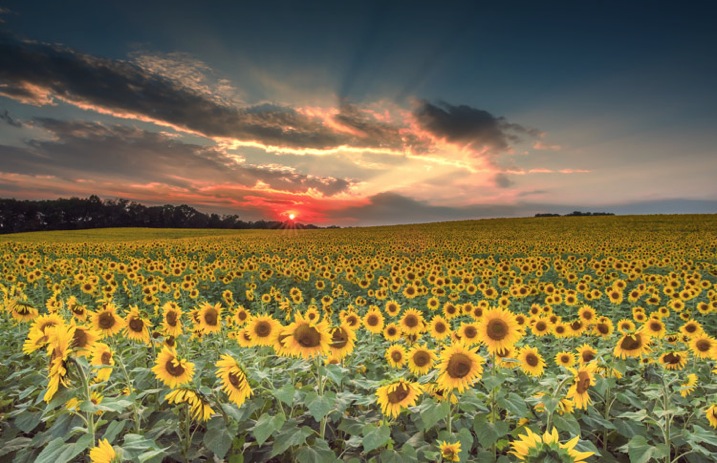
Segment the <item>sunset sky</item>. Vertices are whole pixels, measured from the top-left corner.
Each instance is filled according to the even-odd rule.
[[[287,220],[292,213],[300,223],[351,226],[535,215],[540,212],[602,211],[620,214],[717,213],[717,35],[714,23],[716,8],[707,2],[579,1],[552,2],[278,1],[245,2],[233,1],[16,1],[0,3],[0,198],[49,199],[96,194],[105,199],[125,198],[146,204],[188,204],[203,212],[237,214],[244,220]]]

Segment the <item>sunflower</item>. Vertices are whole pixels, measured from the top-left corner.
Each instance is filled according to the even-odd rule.
[[[644,324],[644,328],[643,328],[645,335],[651,338],[662,338],[665,336],[666,332],[665,324],[659,319],[655,318],[651,318]]]
[[[415,405],[419,396],[421,395],[422,391],[420,384],[415,382],[410,382],[400,378],[399,380],[378,388],[376,392],[377,401],[382,410],[383,414],[391,418],[398,417],[402,409]]]
[[[551,327],[547,318],[539,318],[535,320],[531,327],[532,334],[536,336],[540,337],[544,336],[550,332]]]
[[[689,346],[695,357],[702,359],[708,358],[709,359],[717,359],[717,341],[713,338],[704,333],[693,337],[689,341]]]
[[[635,331],[636,327],[635,323],[631,320],[627,319],[622,319],[618,321],[617,325],[618,331],[619,331],[624,334],[631,333]]]
[[[251,318],[247,324],[246,328],[251,339],[252,346],[272,346],[275,342],[280,333],[282,326],[279,321],[275,319],[270,315],[259,315]]]
[[[239,327],[244,326],[250,318],[250,314],[248,310],[242,306],[239,306],[236,310],[232,316],[232,320],[235,325]]]
[[[391,300],[387,301],[384,307],[385,312],[391,317],[396,317],[401,311],[401,307],[399,303],[394,300]]]
[[[639,330],[632,334],[623,334],[615,346],[612,354],[616,357],[624,358],[631,357],[639,357],[649,352],[650,352],[650,338],[641,331]]]
[[[680,384],[680,394],[682,397],[686,397],[691,394],[695,390],[698,380],[697,374],[691,373],[687,375],[687,382]]]
[[[463,322],[460,326],[454,333],[459,341],[468,346],[476,345],[480,343],[477,326],[475,322]]]
[[[585,365],[595,359],[597,355],[597,351],[593,347],[588,344],[584,344],[577,348],[578,358],[581,365]]]
[[[401,332],[399,326],[395,323],[388,323],[383,330],[383,334],[384,338],[388,341],[396,341],[401,338]]]
[[[104,382],[110,379],[112,372],[112,368],[115,364],[114,353],[108,345],[102,342],[96,342],[92,349],[92,357],[90,360],[90,365],[97,367],[97,375],[96,379],[98,383]]]
[[[682,370],[684,367],[688,358],[688,354],[687,351],[670,351],[662,354],[659,360],[663,367],[669,370]]]
[[[47,328],[48,339],[47,348],[47,353],[50,358],[49,362],[48,387],[44,397],[45,402],[49,402],[58,390],[60,385],[66,386],[70,385],[67,376],[67,361],[72,349],[71,344],[74,333],[72,327],[67,327],[63,324]]]
[[[481,319],[478,323],[479,336],[483,345],[484,343],[491,354],[500,349],[511,347],[520,339],[522,335],[513,313],[503,308],[499,308],[486,311]]]
[[[448,321],[461,315],[461,309],[453,303],[449,301],[444,304],[442,308],[443,315]]]
[[[689,320],[680,327],[680,332],[684,335],[691,337],[701,335],[704,331],[702,325],[698,322],[693,320]]]
[[[575,354],[565,351],[560,351],[555,355],[554,360],[557,366],[561,366],[566,368],[570,368],[574,366],[577,360]]]
[[[182,324],[181,319],[182,315],[182,311],[178,304],[172,301],[168,301],[162,306],[163,314],[162,329],[165,335],[176,337],[182,333]]]
[[[483,367],[484,359],[473,350],[459,343],[457,343],[443,349],[438,367],[439,376],[437,380],[438,387],[449,391],[456,389],[461,393],[478,380],[479,380],[483,372]]]
[[[329,348],[331,356],[340,360],[344,358],[352,352],[353,352],[355,346],[356,334],[348,325],[342,323],[342,324],[331,329],[331,338]]]
[[[207,422],[215,412],[204,397],[191,389],[183,388],[178,388],[170,392],[165,398],[168,403],[173,404],[188,403],[190,415],[195,421]]]
[[[237,341],[238,345],[245,348],[252,347],[255,345],[253,342],[251,335],[247,327],[244,327],[233,334],[233,338]]]
[[[576,408],[581,409],[587,409],[588,404],[591,404],[591,400],[588,392],[590,387],[595,385],[595,371],[597,366],[596,363],[591,363],[581,367],[576,371],[574,371],[574,382],[568,391],[566,398],[572,399]]]
[[[385,357],[389,365],[393,368],[401,368],[406,362],[407,353],[405,349],[402,345],[394,344],[389,346],[385,353]]]
[[[74,353],[79,357],[85,357],[91,354],[93,348],[95,343],[102,335],[91,326],[77,325],[73,319],[70,326],[74,329],[72,342],[71,343]]]
[[[138,306],[131,306],[129,314],[125,317],[125,336],[129,339],[141,342],[145,344],[149,344],[150,340],[148,325],[147,321],[142,318],[140,314]]]
[[[537,348],[526,346],[520,349],[517,359],[519,360],[521,370],[525,373],[532,376],[541,376],[543,373],[545,365],[545,361],[537,349]]]
[[[383,315],[377,307],[372,306],[367,312],[363,318],[363,325],[368,332],[375,334],[379,334],[382,332],[384,325],[384,319]]]
[[[114,463],[120,461],[120,459],[112,445],[111,445],[107,439],[102,439],[98,441],[98,445],[90,449],[89,455],[90,457],[91,463]]]
[[[295,321],[281,330],[280,337],[282,338],[281,343],[291,356],[300,357],[308,359],[321,355],[325,355],[328,353],[331,340],[331,335],[329,331],[329,323],[325,319],[319,322],[311,322],[303,318],[304,317],[298,312]]]
[[[707,408],[705,413],[708,420],[710,424],[713,428],[717,428],[717,403],[713,403],[709,408]]]
[[[187,383],[191,381],[194,373],[194,364],[184,359],[179,359],[175,349],[165,346],[157,357],[155,365],[152,369],[156,377],[164,383],[167,387],[174,388]]]
[[[203,334],[216,333],[221,332],[221,317],[223,308],[220,303],[213,305],[205,301],[199,308],[198,314],[199,326]]]
[[[409,370],[415,375],[418,376],[423,375],[429,372],[437,359],[437,357],[433,350],[427,348],[426,346],[416,345],[407,353],[408,365]]]
[[[93,327],[101,333],[102,338],[113,336],[121,331],[125,325],[125,321],[116,314],[116,306],[111,303],[107,303],[103,308],[96,312],[92,313],[91,318]]]
[[[246,375],[244,371],[234,358],[228,355],[222,355],[220,359],[216,364],[217,370],[216,375],[222,382],[222,389],[227,393],[229,400],[239,407],[252,395],[252,390],[248,382]]]
[[[399,321],[399,326],[403,335],[417,335],[424,331],[424,320],[421,312],[414,308],[410,308],[405,310],[402,317]]]
[[[571,331],[569,326],[566,322],[558,321],[552,327],[552,334],[557,338],[565,338],[571,336]]]
[[[533,432],[530,428],[526,428],[527,434],[517,436],[519,440],[514,440],[511,444],[512,449],[509,453],[516,456],[518,460],[533,463],[541,463],[550,461],[561,462],[582,463],[595,452],[580,452],[574,449],[579,440],[579,435],[562,445],[559,441],[559,436],[555,427],[551,432],[546,431],[542,436]]]
[[[44,331],[33,327],[29,331],[26,340],[24,341],[22,351],[28,355],[37,350],[45,348],[49,342],[49,338]]]
[[[441,441],[439,444],[439,450],[443,461],[452,462],[460,462],[461,443],[459,442],[449,443],[445,441]]]
[[[592,324],[596,318],[596,310],[589,306],[585,305],[578,310],[578,314],[579,318],[583,320],[588,326]]]
[[[437,341],[440,341],[451,335],[451,331],[450,326],[447,321],[443,316],[439,315],[435,315],[430,321],[428,325],[431,337]]]
[[[304,318],[310,321],[316,321],[320,318],[320,314],[318,309],[319,308],[312,304],[307,309],[304,314]]]

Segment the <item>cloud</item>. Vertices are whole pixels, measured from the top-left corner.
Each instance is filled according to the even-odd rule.
[[[464,105],[455,106],[444,102],[435,105],[423,100],[419,100],[413,114],[421,128],[429,132],[436,138],[460,145],[469,147],[478,152],[490,152],[494,153],[508,151],[513,143],[520,142],[523,136],[533,138],[539,136],[539,131],[508,122],[504,117],[496,117],[487,111]]]
[[[46,118],[35,118],[31,124],[50,133],[50,140],[29,140],[24,147],[0,145],[0,171],[13,174],[58,177],[70,180],[91,178],[109,182],[131,184],[161,184],[199,194],[210,191],[216,186],[238,190],[262,189],[290,194],[309,194],[329,198],[350,188],[350,181],[342,178],[321,177],[296,173],[291,169],[245,164],[215,147],[184,143],[169,134],[151,132],[132,127],[81,121],[64,121]]]
[[[19,121],[15,119],[10,116],[8,110],[4,110],[4,112],[0,113],[0,121],[2,121],[8,125],[9,125],[16,128],[22,128],[23,124]]]
[[[310,117],[290,106],[271,104],[237,106],[237,100],[226,96],[234,91],[226,80],[207,78],[207,66],[182,55],[135,55],[135,61],[114,60],[88,55],[60,45],[18,40],[6,34],[0,34],[0,94],[28,104],[47,105],[59,100],[83,108],[125,118],[149,121],[214,138],[228,138],[269,147],[328,150],[344,146],[404,150],[404,144],[398,126],[380,122],[350,109],[341,113],[342,122],[357,129],[357,133],[339,132],[325,124],[322,118]]]

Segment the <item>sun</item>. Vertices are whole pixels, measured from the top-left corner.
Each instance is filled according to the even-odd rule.
[[[288,214],[289,219],[293,221],[296,217],[296,214],[292,212]]]

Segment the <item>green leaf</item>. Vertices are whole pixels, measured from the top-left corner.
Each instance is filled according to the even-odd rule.
[[[305,444],[308,437],[314,434],[314,432],[310,427],[302,426],[297,432],[296,423],[292,420],[291,425],[282,430],[283,432],[276,436],[270,456],[270,458],[282,454],[291,447]]]
[[[630,440],[627,445],[629,458],[631,463],[647,463],[652,457],[656,450],[656,448],[648,443],[646,437],[638,434]]]
[[[425,431],[431,428],[441,420],[446,419],[450,411],[450,403],[446,401],[438,403],[432,400],[426,400],[418,408],[422,423],[422,430]]]
[[[65,443],[63,438],[59,437],[51,441],[36,458],[35,463],[68,463],[85,450],[91,445],[91,436],[87,434],[74,443]]]
[[[694,425],[692,431],[687,432],[686,435],[687,441],[692,444],[696,444],[707,443],[712,445],[717,446],[717,435],[713,432],[705,429],[697,425]]]
[[[108,440],[109,443],[112,444],[117,436],[123,431],[126,423],[127,422],[118,420],[116,421],[112,421],[108,426],[103,435],[103,438]]]
[[[564,431],[569,433],[572,435],[580,435],[580,426],[576,418],[572,414],[566,415],[561,415],[557,414],[553,416],[553,421],[556,428],[560,431]]]
[[[279,400],[288,406],[292,406],[294,401],[294,396],[296,391],[293,384],[288,383],[278,389],[272,391],[272,394]]]
[[[128,400],[122,399],[106,399],[96,406],[96,410],[119,412],[123,410],[132,406],[133,402]]]
[[[473,438],[469,429],[464,427],[458,432],[458,438],[461,444],[460,461],[467,461],[469,455],[473,444]],[[504,422],[499,422],[505,425],[507,430],[508,424]],[[506,429],[506,434],[508,432]]]
[[[641,422],[647,418],[648,418],[647,412],[644,408],[636,412],[625,412],[619,415],[618,414],[618,418],[622,418],[633,421],[637,422]]]
[[[391,432],[389,427],[384,425],[378,426],[378,427],[371,425],[364,428],[364,436],[362,440],[362,444],[365,452],[367,453],[375,449],[385,446],[391,438]]]
[[[252,429],[252,433],[257,441],[258,445],[263,445],[266,440],[276,431],[280,429],[286,420],[283,415],[270,415],[265,413],[260,416],[255,425]]]
[[[335,396],[332,392],[327,393],[323,396],[318,396],[316,393],[312,392],[307,394],[305,399],[308,410],[311,415],[317,422],[324,418],[326,415],[334,409]]]
[[[232,446],[233,435],[232,434],[225,424],[224,419],[220,417],[214,417],[207,424],[207,431],[204,436],[203,441],[204,445],[215,454],[216,458],[223,459],[226,454]]]
[[[499,421],[495,423],[490,423],[487,419],[487,415],[478,415],[474,420],[473,428],[479,443],[485,448],[490,447],[497,442],[497,440],[506,435],[510,432],[510,428],[509,424],[503,421]]]
[[[497,402],[498,406],[505,409],[511,413],[515,416],[519,418],[527,417],[530,413],[525,403],[525,401],[522,397],[515,393],[510,393],[504,398],[500,398]]]
[[[326,365],[325,370],[326,375],[335,385],[339,386],[341,383],[345,374],[348,370],[338,365],[332,364],[328,364],[330,365]]]
[[[35,429],[41,422],[42,414],[41,412],[33,412],[23,411],[14,421],[15,426],[19,429],[25,433],[29,433]]]
[[[301,447],[296,454],[296,460],[300,463],[332,463],[340,461],[335,454],[330,448],[325,440],[317,438],[311,445]]]

